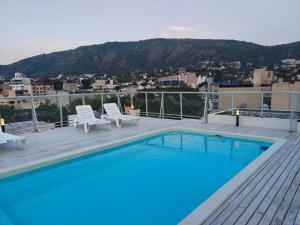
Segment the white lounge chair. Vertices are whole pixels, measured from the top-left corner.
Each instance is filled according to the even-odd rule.
[[[105,120],[101,119],[95,117],[94,113],[90,105],[79,105],[81,106],[76,106],[76,108],[78,119],[74,121],[74,126],[77,127],[83,124],[84,128],[84,130],[87,134],[89,132],[90,126],[93,126],[106,124],[110,124],[110,121]]]
[[[123,115],[120,111],[118,107],[115,103],[107,103],[105,104],[104,105],[105,110],[107,114],[108,115],[102,115],[102,118],[105,119],[111,120],[116,122],[117,127],[122,127],[123,122],[132,121],[138,123],[140,117],[136,116]]]
[[[24,150],[25,148],[25,144],[26,140],[25,137],[21,136],[19,136],[7,133],[2,132],[2,130],[0,127],[0,144],[4,144],[9,143],[17,142],[19,146],[22,149],[20,150]]]

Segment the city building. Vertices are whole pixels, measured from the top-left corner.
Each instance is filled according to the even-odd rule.
[[[48,77],[42,77],[40,78],[32,84],[32,94],[35,95],[47,95],[49,92],[54,90],[54,86],[53,85],[50,81]]]
[[[197,86],[197,78],[196,73],[192,72],[186,72],[181,70],[178,74],[171,75],[167,76],[160,77],[158,80],[158,86],[162,87],[169,86],[179,86],[186,85],[189,87],[196,88]]]
[[[197,88],[197,78],[196,73],[192,72],[189,72],[184,75],[186,75],[187,83],[186,81],[187,86],[193,88]]]
[[[54,90],[53,85],[49,84],[36,84],[32,86],[32,91],[33,95],[47,95],[49,92]]]
[[[103,90],[105,89],[106,81],[107,80],[95,80],[93,84],[92,85],[93,90],[97,91],[98,90]]]
[[[3,88],[4,84],[0,84],[0,96],[4,96],[4,93]]]
[[[253,74],[252,84],[245,83],[239,84],[220,85],[217,91],[221,93],[219,96],[219,103],[218,108],[222,110],[231,109],[232,107],[236,108],[240,108],[261,109],[261,104],[262,98],[260,94],[247,94],[247,92],[253,92],[272,91],[272,84],[275,80],[274,72],[266,69],[265,67],[261,69],[254,69]],[[267,95],[263,98],[264,105],[271,107],[271,96]],[[235,94],[232,102],[232,95],[224,92],[236,92],[239,94]]]
[[[77,91],[78,89],[78,84],[73,82],[69,82],[65,81],[63,84],[63,90],[68,91],[73,93]]]
[[[261,68],[263,69],[255,69],[253,73],[253,80],[252,82],[254,86],[259,86],[268,84],[272,84],[272,82],[276,81],[276,77],[274,75],[274,71],[268,70],[265,68]]]
[[[15,73],[13,78],[10,80],[10,84],[11,90],[19,92],[26,91],[30,94],[32,93],[32,89],[31,82],[30,78],[27,78],[24,74],[20,73]]]
[[[170,75],[168,76],[164,76],[159,78],[158,81],[158,86],[162,87],[167,86],[181,86],[185,83],[183,77],[179,75]]]
[[[261,94],[250,94],[246,92],[252,92],[271,91],[271,87],[267,87],[255,86],[251,85],[228,86],[219,86],[218,92],[220,93],[219,96],[219,104],[218,106],[219,110],[225,110],[233,108],[241,108],[260,109],[261,105]],[[270,104],[270,99],[266,96],[264,100],[264,104]],[[232,92],[236,92],[233,98],[233,103],[232,101],[232,97],[231,92]],[[226,92],[230,92],[230,93],[227,94]]]
[[[122,92],[136,92],[137,90],[137,86],[135,85],[132,85],[128,86],[124,86],[119,90]]]
[[[300,82],[288,83],[290,82],[277,82],[279,83],[274,83],[272,86],[272,91],[278,93],[272,93],[271,104],[272,111],[273,110],[280,110],[287,111],[291,110],[291,98],[290,94],[279,93],[277,92],[282,92],[291,91],[300,92]],[[300,95],[298,95],[295,100],[296,102],[297,107],[297,111],[300,111]]]
[[[219,87],[219,84],[214,82],[214,81],[213,77],[202,77],[199,81],[199,76],[198,79],[199,91],[204,92],[217,92]]]

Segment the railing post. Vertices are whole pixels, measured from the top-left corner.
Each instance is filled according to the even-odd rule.
[[[131,92],[130,95],[130,105],[132,109],[134,109],[133,100],[133,96]]]
[[[164,95],[162,91],[161,93],[161,105],[160,109],[161,113],[160,111],[161,117],[162,118],[164,118]]]
[[[145,92],[145,101],[146,113],[146,117],[150,116],[148,114],[148,101],[147,92]]]
[[[118,107],[122,114],[121,104],[120,97],[120,93],[119,91],[117,95],[118,101]]]
[[[231,95],[231,110],[232,108],[231,112],[232,110],[232,115],[234,115],[234,92],[232,92]]]
[[[102,92],[101,97],[101,112],[103,116],[104,113],[104,95]]]
[[[36,112],[34,104],[34,101],[32,95],[31,97],[32,113],[32,120],[33,132],[38,132],[38,124]]]
[[[207,113],[207,107],[208,95],[209,94],[205,93],[205,100],[204,109],[203,118],[203,122],[206,123],[208,122]]]
[[[291,107],[290,111],[291,109],[290,116],[290,132],[293,132],[294,130],[294,113],[296,109],[295,105],[296,105],[295,97],[295,93],[293,92],[291,92]]]
[[[62,96],[58,96],[59,105],[60,115],[60,127],[63,127],[63,117],[62,104],[61,100]]]
[[[260,117],[263,118],[263,112],[264,108],[263,110],[264,104],[264,94],[265,93],[261,92],[261,104],[260,108],[261,106],[260,113]]]
[[[85,105],[85,98],[83,94],[81,98],[82,100],[82,105]]]
[[[183,108],[182,105],[183,107],[182,102],[183,104],[182,99],[182,92],[180,92],[180,118],[182,121],[183,117]]]

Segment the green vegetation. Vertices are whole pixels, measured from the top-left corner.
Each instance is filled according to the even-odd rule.
[[[16,116],[14,112],[15,110],[14,106],[8,105],[0,105],[0,116],[1,118],[5,118],[6,123],[13,121],[15,121],[15,118]]]
[[[11,75],[16,72],[21,72],[30,75],[39,76],[43,75],[52,76],[56,76],[61,73],[77,75],[87,73],[102,75],[106,73],[108,74],[127,75],[132,72],[150,72],[154,69],[167,68],[171,66],[174,68],[182,66],[197,65],[204,60],[211,60],[217,63],[219,62],[240,61],[244,66],[247,62],[254,63],[255,67],[264,66],[272,66],[285,58],[300,58],[300,42],[274,46],[264,46],[247,42],[231,40],[177,39],[152,39],[148,40],[135,42],[113,42],[97,45],[85,46],[72,50],[57,52],[49,54],[44,54],[25,59],[9,65],[4,65],[0,66],[0,74]]]

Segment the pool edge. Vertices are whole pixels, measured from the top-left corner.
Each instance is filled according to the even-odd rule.
[[[205,201],[184,218],[179,224],[186,225],[201,224],[230,197],[233,193],[257,171],[286,141],[285,139],[273,138],[244,134],[239,134],[228,132],[211,131],[202,129],[181,127],[179,126],[174,126],[172,127],[160,129],[145,133],[136,135],[116,141],[108,142],[104,144],[90,146],[79,150],[63,153],[53,156],[14,166],[3,169],[0,170],[0,179],[26,172],[43,167],[64,161],[76,158],[93,153],[98,152],[123,144],[132,142],[158,134],[165,132],[176,131],[186,131],[203,134],[214,135],[221,135],[225,137],[231,137],[263,141],[272,142],[272,146],[264,153],[254,160],[247,166],[215,192]]]
[[[179,222],[179,225],[198,225],[204,223],[209,217],[211,215],[224,203],[225,203],[228,198],[257,171],[279,150],[286,141],[286,139],[273,138],[263,137],[263,138],[251,135],[235,135],[234,133],[234,137],[239,136],[243,138],[247,136],[252,140],[252,137],[257,138],[261,140],[274,140],[273,145],[266,151],[244,168],[216,191],[207,199],[189,214],[185,218]],[[224,132],[219,132],[228,135],[233,133]]]
[[[36,169],[50,165],[64,161],[76,158],[93,153],[99,152],[119,145],[128,143],[157,134],[168,131],[175,130],[172,128],[165,128],[141,134],[136,135],[126,138],[115,141],[108,142],[104,144],[95,145],[72,151],[63,153],[53,156],[46,157],[42,159],[34,160],[30,162],[20,164],[20,165],[8,167],[4,169],[0,169],[0,179],[11,176],[15,175]]]

